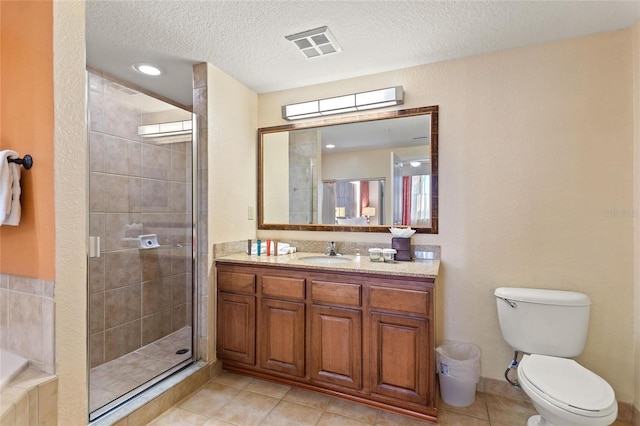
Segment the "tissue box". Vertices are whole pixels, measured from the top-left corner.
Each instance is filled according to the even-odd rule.
[[[411,261],[411,238],[398,238],[394,237],[392,240],[392,248],[397,250],[395,257],[396,261]]]

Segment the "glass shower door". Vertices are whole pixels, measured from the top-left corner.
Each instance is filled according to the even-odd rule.
[[[192,114],[94,74],[89,74],[89,150],[90,154],[89,213],[90,256],[88,268],[90,420],[95,419],[193,360],[193,224],[192,133],[186,130],[167,136],[161,134],[145,135],[146,126],[161,123],[182,123],[183,127],[191,127]]]

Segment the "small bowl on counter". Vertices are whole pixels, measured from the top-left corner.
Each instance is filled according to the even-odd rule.
[[[383,261],[389,263],[394,263],[395,259],[395,255],[398,251],[395,249],[383,249],[382,252]]]
[[[372,262],[383,262],[383,257],[382,255],[383,249],[379,248],[371,248],[367,251],[369,251],[369,255],[371,263]]]

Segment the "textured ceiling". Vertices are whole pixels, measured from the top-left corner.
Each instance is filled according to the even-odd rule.
[[[86,9],[87,65],[187,105],[191,105],[191,64],[209,62],[258,93],[264,93],[386,71],[462,57],[630,27],[640,20],[640,1],[414,1],[213,1],[130,1],[88,0]],[[342,48],[342,52],[308,60],[284,36],[327,25]],[[156,78],[141,76],[130,67],[137,62],[149,62],[159,66],[165,74]]]

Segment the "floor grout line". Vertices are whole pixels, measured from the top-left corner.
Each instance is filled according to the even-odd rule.
[[[288,395],[296,388],[291,386],[285,393],[278,397],[269,396],[268,386],[264,386],[260,391],[255,391],[256,387],[252,387],[251,383],[273,383],[269,381],[227,372],[209,381],[219,385],[238,390],[236,394],[224,403],[217,412],[223,412],[226,407],[233,407],[234,400],[241,392],[245,391],[277,399],[278,403],[261,415],[257,425],[273,424],[270,417],[278,408],[282,409],[282,402],[307,409],[317,410],[319,417],[313,424],[318,425],[329,416],[333,418],[343,418],[345,423],[351,420],[370,426],[389,424],[385,410],[350,401],[342,403],[346,410],[350,407],[368,407],[376,410],[372,422],[367,423],[361,417],[352,415],[344,410],[332,408],[332,402],[335,397],[319,394],[318,395],[329,398],[327,404],[322,408],[310,403],[305,404],[300,396],[300,400],[287,399]],[[473,404],[468,407],[457,407],[449,406],[442,401],[437,405],[441,420],[445,424],[453,426],[462,426],[472,421],[474,425],[497,426],[512,426],[526,423],[529,416],[535,414],[535,410],[530,402],[515,400],[490,394],[477,393]],[[409,425],[430,425],[435,424],[425,421],[396,413],[390,412],[390,416],[399,416]],[[226,420],[209,416],[196,410],[187,411],[204,416],[210,419],[230,423]],[[181,401],[183,403],[201,391],[202,387]],[[456,419],[464,419],[457,421],[450,421],[445,418],[452,416]],[[615,423],[621,426],[629,423]],[[313,391],[302,389],[308,393]]]

